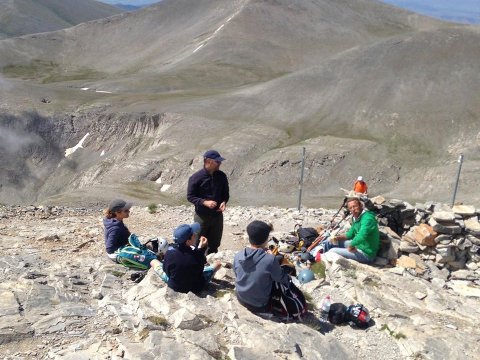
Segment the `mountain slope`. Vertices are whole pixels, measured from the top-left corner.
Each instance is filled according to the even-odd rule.
[[[123,16],[82,25],[61,32],[32,37],[26,37],[21,41],[0,44],[0,49],[9,57],[0,57],[0,66],[7,66],[11,63],[27,64],[33,60],[55,63],[57,71],[71,71],[80,68],[87,68],[108,78],[115,77],[115,87],[124,90],[146,88],[150,91],[178,90],[183,88],[202,87],[226,88],[269,79],[311,65],[344,50],[397,34],[407,33],[421,29],[441,26],[441,23],[368,0],[356,1],[346,0],[333,2],[329,0],[306,2],[298,0],[266,1],[238,0],[225,2],[220,0],[167,0],[143,10]],[[113,74],[120,73],[126,84],[120,85],[121,79]],[[163,84],[155,89],[154,83]],[[131,78],[140,78],[137,83]]]
[[[28,34],[52,31],[76,25],[80,23],[117,14],[121,12],[119,8],[91,0],[10,0],[10,1],[0,1],[0,38],[14,37]]]
[[[19,193],[26,199],[36,196],[41,198],[88,188],[94,196],[106,196],[106,183],[110,192],[123,192],[132,183],[137,197],[178,199],[183,194],[189,174],[200,166],[197,156],[209,148],[216,148],[229,159],[223,167],[230,176],[235,199],[241,203],[284,204],[296,196],[302,146],[307,149],[305,185],[309,203],[314,205],[320,198],[338,195],[339,187],[349,188],[351,180],[361,174],[369,181],[372,193],[379,192],[410,199],[448,198],[455,169],[454,161],[462,151],[466,156],[462,178],[469,189],[479,188],[476,174],[480,110],[479,27],[458,26],[415,15],[372,0],[318,0],[314,1],[254,0],[165,0],[158,4],[135,12],[82,24],[65,30],[0,41],[0,67],[5,77],[0,106],[27,120],[24,129],[12,129],[13,124],[23,124],[17,119],[3,124],[10,131],[42,133],[35,146],[22,152],[21,161],[6,154],[1,161],[7,165],[10,182],[4,183],[2,196],[12,202]],[[85,147],[66,160],[63,152],[77,143],[89,132]],[[21,115],[25,108],[37,109],[40,115]],[[27,170],[33,184],[27,184],[22,176]],[[52,141],[45,154],[39,150]],[[468,196],[480,199],[480,193]],[[37,122],[49,124],[38,128]]]

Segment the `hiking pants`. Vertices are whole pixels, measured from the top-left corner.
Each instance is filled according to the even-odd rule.
[[[353,252],[348,251],[348,246],[350,245],[351,241],[339,241],[338,247],[331,248],[331,249],[327,251],[330,252],[335,253],[345,258],[355,260],[361,263],[366,263],[364,264],[372,263],[374,259],[371,259],[364,254],[361,250],[357,249]]]
[[[194,217],[194,221],[199,223],[201,226],[200,236],[205,236],[208,241],[208,245],[206,250],[207,254],[214,253],[218,252],[218,248],[220,247],[223,230],[223,213],[219,213],[217,216],[201,215],[201,216],[195,213]],[[197,238],[196,246],[198,246],[199,238]]]
[[[205,281],[205,286],[210,282],[216,272],[216,271],[214,267],[209,265],[204,267],[203,274],[202,274]],[[162,264],[160,263],[161,264],[157,265],[153,268],[155,273],[166,283],[168,283],[169,278],[168,276],[163,270]]]

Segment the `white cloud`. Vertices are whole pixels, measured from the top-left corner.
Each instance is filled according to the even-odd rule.
[[[22,134],[10,129],[4,127],[0,127],[0,150],[9,153],[17,153],[19,150],[28,145],[34,143],[38,141],[38,138],[35,136],[31,136],[24,133]]]
[[[5,91],[9,90],[14,86],[11,83],[0,75],[0,91]]]

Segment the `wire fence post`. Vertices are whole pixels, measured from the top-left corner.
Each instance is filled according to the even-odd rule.
[[[460,154],[458,160],[459,165],[456,180],[453,194],[452,203],[452,207],[454,206],[457,192],[460,175],[461,170],[464,156],[462,155],[464,154]]]
[[[302,199],[303,185],[304,173],[305,161],[306,149],[307,148],[303,147],[303,151],[301,169],[301,173],[299,185],[299,189],[298,206],[298,211],[300,211],[301,207]]]

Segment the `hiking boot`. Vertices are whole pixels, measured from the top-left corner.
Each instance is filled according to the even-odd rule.
[[[145,272],[135,272],[130,275],[130,279],[136,283],[138,283],[143,280],[143,279],[145,276]]]

